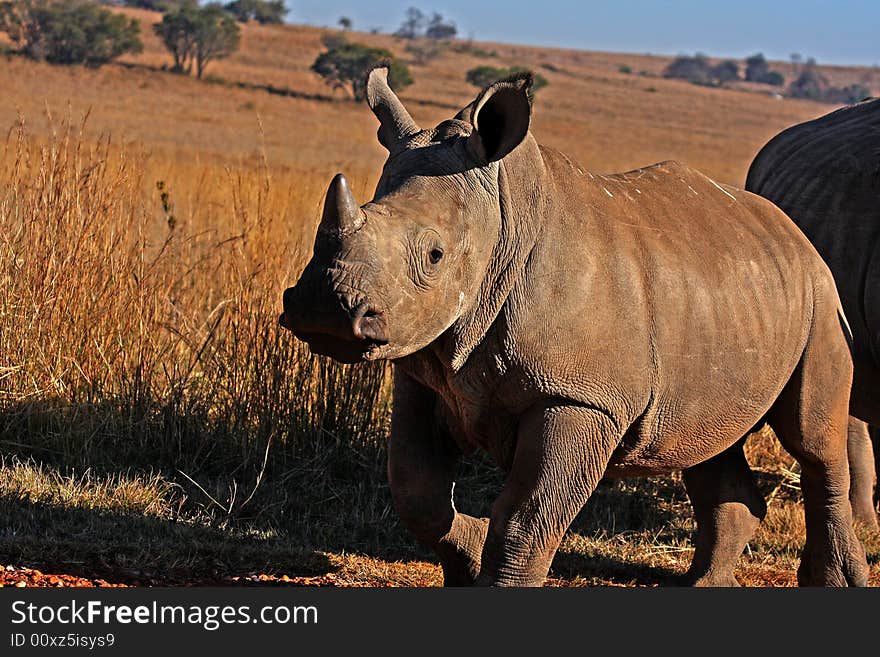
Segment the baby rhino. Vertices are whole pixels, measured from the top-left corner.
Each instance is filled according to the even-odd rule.
[[[420,129],[387,84],[387,69],[379,66],[367,76],[367,101],[380,122],[378,139],[389,152],[373,201],[359,207],[341,174],[330,183],[312,257],[296,285],[284,292],[282,323],[315,352],[347,363],[394,360],[394,395],[388,470],[395,508],[412,535],[439,555],[447,585],[541,585],[566,529],[603,476],[625,477],[682,471],[697,518],[696,548],[688,579],[698,585],[736,585],[732,568],[766,510],[742,451],[743,438],[768,423],[801,467],[808,538],[797,577],[803,585],[865,585],[866,556],[852,529],[846,447],[847,417],[852,368],[845,322],[830,271],[795,225],[769,201],[715,181],[681,164],[668,162],[616,176],[592,175],[555,150],[539,145],[530,133],[530,74],[515,76],[489,86],[453,118],[431,129]],[[459,455],[483,448],[509,474],[487,520],[457,512],[452,492]]]

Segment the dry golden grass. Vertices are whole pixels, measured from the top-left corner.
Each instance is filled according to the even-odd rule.
[[[241,52],[208,68],[212,81],[199,81],[160,70],[170,62],[148,26],[156,14],[126,9],[144,23],[145,53],[99,69],[56,67],[0,55],[0,123],[10,128],[0,154],[0,456],[0,563],[52,563],[141,581],[144,570],[161,577],[244,575],[253,571],[293,574],[334,572],[347,583],[418,585],[439,584],[439,572],[396,523],[385,482],[382,443],[387,431],[387,371],[380,367],[347,369],[313,357],[275,327],[281,291],[295,279],[308,254],[325,186],[335,171],[345,171],[361,201],[369,198],[385,153],[375,141],[375,120],[365,107],[339,98],[333,102],[280,95],[232,84],[270,85],[312,95],[334,95],[307,69],[319,50],[323,29],[245,25]],[[551,82],[538,96],[533,130],[540,141],[560,148],[597,172],[623,170],[670,158],[687,162],[722,180],[741,185],[750,159],[770,136],[788,125],[824,113],[830,106],[773,98],[753,90],[708,89],[657,77],[667,58],[479,44],[496,55],[488,59],[453,50],[412,72],[417,82],[402,94],[416,119],[428,125],[450,116],[476,93],[464,81],[464,70],[482,63],[534,66]],[[551,572],[554,585],[656,585],[687,568],[691,514],[678,477],[603,484],[571,529]],[[771,506],[768,518],[743,560],[742,579],[754,585],[792,584],[803,524],[792,461],[768,438],[748,448]],[[463,510],[484,515],[501,477],[477,458],[465,464],[456,502]],[[826,69],[838,84],[865,78],[871,70]],[[402,53],[401,43],[382,35],[351,36]],[[879,542],[868,536],[873,581],[878,577]],[[622,75],[621,64],[650,75]]]

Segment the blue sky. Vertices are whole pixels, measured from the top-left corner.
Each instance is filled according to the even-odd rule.
[[[437,11],[457,24],[461,36],[482,40],[623,52],[666,54],[702,52],[716,56],[741,57],[760,51],[771,59],[788,59],[791,52],[814,57],[822,63],[880,65],[880,0],[765,0],[699,0],[633,0],[629,1],[515,0],[486,2],[477,0],[369,0],[365,2],[322,0],[285,0],[290,10],[288,21],[334,27],[340,15],[352,18],[355,29],[393,31],[400,23],[407,7],[416,6],[426,13]]]

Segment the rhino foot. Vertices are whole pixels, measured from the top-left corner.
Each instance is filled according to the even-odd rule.
[[[435,549],[440,558],[444,576],[444,586],[474,586],[480,570],[480,560],[487,533],[489,518],[477,518],[456,512],[453,525],[449,533],[441,539]]]
[[[736,563],[766,513],[766,504],[756,484],[743,452],[744,438],[710,460],[684,470],[683,477],[687,492],[694,508],[697,530],[694,542],[695,550],[691,566],[679,583],[686,586],[711,587],[738,587],[739,583],[733,574]]]
[[[854,521],[870,531],[879,531],[878,516],[874,502],[876,480],[875,461],[871,437],[868,425],[854,417],[850,417],[848,427],[847,453],[850,470],[850,487],[849,498]]]
[[[867,586],[868,570],[864,549],[851,525],[838,533],[838,539],[833,549],[829,546],[823,546],[819,549],[810,545],[809,540],[803,551],[798,573],[798,582],[800,586],[835,586],[839,587],[856,586],[860,587]]]
[[[741,586],[731,570],[725,572],[713,572],[707,573],[701,576],[695,576],[689,572],[679,577],[675,583],[679,586],[702,588],[719,587],[739,587]]]

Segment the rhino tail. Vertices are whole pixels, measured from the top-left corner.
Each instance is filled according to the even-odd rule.
[[[852,330],[841,305],[838,303],[837,313],[840,325],[848,344],[851,355],[853,352],[853,346],[854,342]]]

